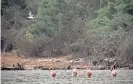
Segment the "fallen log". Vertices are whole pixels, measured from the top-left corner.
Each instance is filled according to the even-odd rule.
[[[1,70],[26,70],[24,68],[12,67],[1,67]]]

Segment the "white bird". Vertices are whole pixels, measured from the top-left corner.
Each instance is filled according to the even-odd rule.
[[[34,17],[35,19],[34,14],[33,15],[31,11],[27,14],[30,15],[26,18],[29,19],[34,19]]]

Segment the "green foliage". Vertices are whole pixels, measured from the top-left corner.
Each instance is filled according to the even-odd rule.
[[[111,35],[114,34],[115,31],[123,29],[126,31],[124,32],[127,32],[131,30],[132,30],[133,25],[132,24],[133,17],[130,13],[129,15],[127,11],[132,9],[133,3],[132,5],[132,0],[106,0],[107,4],[108,5],[104,7],[99,9],[96,13],[98,14],[96,19],[92,19],[94,20],[88,22],[86,25],[87,25],[90,30],[91,27],[91,30],[95,31],[95,34],[102,36],[106,35],[105,34],[105,33],[103,34],[102,32],[105,32]],[[88,31],[90,31],[89,29]],[[101,33],[98,33],[99,32]]]
[[[96,18],[92,20],[87,22],[86,24],[87,28],[86,37],[89,38],[90,36],[97,39],[92,43],[98,43],[92,46],[94,46],[94,50],[93,54],[97,56],[98,55],[111,57],[112,56],[119,56],[120,58],[125,57],[130,57],[132,53],[130,51],[132,48],[129,49],[129,44],[131,47],[133,42],[132,39],[132,35],[128,35],[133,31],[133,0],[101,0],[101,8],[95,12],[98,14]],[[115,46],[115,48],[111,47],[114,46]],[[104,51],[101,50],[105,49],[104,50]],[[113,55],[111,54],[112,52],[113,54]],[[96,49],[96,53],[95,51]],[[130,41],[127,41],[128,40]],[[118,49],[115,49],[116,48]]]
[[[67,52],[66,54],[71,53],[78,53],[81,57],[81,55],[86,56],[116,56],[116,54],[111,51],[113,51],[117,53],[117,55],[122,53],[127,47],[127,52],[130,51],[131,55],[132,48],[128,48],[128,45],[132,45],[129,40],[131,40],[126,37],[130,37],[132,36],[128,36],[128,33],[133,30],[133,0],[2,0],[2,14],[3,12],[2,19],[2,31],[4,30],[3,34],[2,32],[2,37],[6,38],[9,42],[9,39],[15,41],[11,43],[15,43],[17,49],[18,47],[22,52],[32,56],[47,56],[51,55],[51,56],[64,54],[62,53]],[[28,15],[29,10],[30,11],[36,16],[33,20],[27,20],[26,18]],[[126,47],[122,45],[126,43],[128,43]],[[7,32],[9,32],[8,34],[7,36]],[[9,34],[10,32],[10,36],[8,36]],[[95,12],[93,11],[98,10]],[[78,54],[73,54],[76,55]]]
[[[89,18],[87,17],[91,14],[90,13],[88,10],[89,7],[91,9],[88,4],[88,0],[83,1],[75,0],[70,1],[72,0],[67,1],[69,0],[42,0],[42,1],[38,10],[38,12],[36,16],[36,22],[32,24],[31,25],[30,31],[33,35],[37,35],[44,34],[51,37],[52,36],[59,34],[59,32],[68,30],[70,31],[75,19],[77,19],[79,17],[83,20],[85,20]]]
[[[26,31],[25,36],[26,40],[32,40],[33,39],[33,35],[28,31]]]
[[[37,19],[36,20],[35,25],[34,23],[31,27],[31,30],[30,30],[32,34],[38,35],[44,33],[48,36],[52,36],[58,34],[56,33],[60,32],[60,27],[58,26],[60,26],[59,22],[61,17],[62,17],[63,9],[65,7],[65,3],[67,3],[63,0],[42,0],[41,4],[38,10],[38,14],[36,16]]]

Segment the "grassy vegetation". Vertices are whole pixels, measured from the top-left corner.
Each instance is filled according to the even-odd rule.
[[[13,51],[17,52],[20,56],[23,55],[26,57],[55,57],[63,55],[64,56],[72,53],[73,58],[80,58],[78,57],[89,59],[93,61],[97,60],[98,61],[105,58],[112,58],[117,59],[117,61],[120,65],[124,61],[128,60],[133,57],[133,37],[132,39],[133,33],[133,1],[131,0],[88,0],[50,0],[24,0],[26,1],[20,0],[2,0],[2,37],[1,41],[2,45],[2,52],[9,52]],[[30,11],[33,13],[35,18],[30,20],[27,18]]]

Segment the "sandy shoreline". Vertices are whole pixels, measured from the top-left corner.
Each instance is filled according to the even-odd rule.
[[[82,60],[74,62],[74,61],[71,56],[72,55],[67,56],[63,56],[54,58],[48,58],[50,59],[46,58],[27,58],[22,56],[20,57],[11,53],[5,53],[3,57],[3,55],[2,53],[1,60],[1,67],[12,68],[18,66],[18,64],[24,67],[25,70],[32,70],[36,69],[49,70],[50,68],[57,69],[73,69],[71,68],[85,69],[89,67],[85,65],[89,62],[88,61],[86,62]],[[92,67],[95,68],[101,68],[99,67]]]
[[[70,69],[75,68],[82,69],[86,69],[89,67],[85,64],[87,64],[91,61],[78,61],[72,62],[75,60],[73,60],[71,55],[66,56],[62,56],[54,58],[29,58],[29,57],[27,58],[23,56],[18,56],[14,54],[10,53],[5,53],[4,56],[2,52],[1,57],[1,70],[4,66],[4,68],[11,68],[18,67],[18,64],[23,67],[24,70],[36,70],[34,69],[48,70],[52,68],[55,69]],[[100,70],[104,70],[106,69],[105,66],[91,66],[91,69]],[[124,67],[123,69],[125,69]]]
[[[51,68],[58,69],[67,69],[70,65],[71,67],[71,62],[69,62],[68,57],[65,57],[61,58],[63,57],[53,58],[49,58],[51,59],[45,58],[31,58],[21,57],[23,56],[20,57],[11,53],[6,53],[5,52],[4,57],[2,53],[1,60],[1,68],[2,66],[6,67],[10,67],[17,66],[17,62],[18,63],[24,67],[26,69],[35,69],[42,68],[47,69]]]

